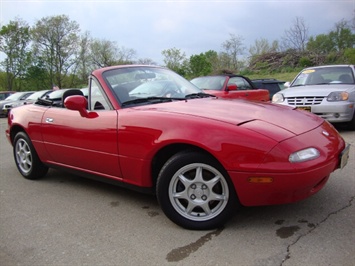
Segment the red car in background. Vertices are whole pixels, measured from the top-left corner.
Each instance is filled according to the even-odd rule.
[[[240,75],[228,74],[222,74],[224,75],[204,76],[195,78],[190,81],[205,92],[216,96],[220,98],[233,99],[241,99],[270,102],[270,95],[268,90],[264,89],[260,89],[256,88],[249,78]]]
[[[33,104],[21,106],[10,110],[6,135],[13,147],[14,161],[21,175],[28,179],[37,179],[45,176],[49,168],[59,168],[85,176],[156,194],[159,203],[166,216],[180,226],[191,229],[205,230],[221,226],[234,214],[240,205],[251,206],[289,203],[304,199],[316,193],[323,188],[332,172],[345,166],[348,158],[349,148],[334,127],[316,115],[285,106],[246,100],[231,101],[223,100],[205,93],[177,74],[165,68],[155,66],[133,65],[126,66],[122,65],[95,70],[89,77],[88,94],[86,98],[79,89],[60,90],[55,98],[51,93],[47,99],[39,99]]]

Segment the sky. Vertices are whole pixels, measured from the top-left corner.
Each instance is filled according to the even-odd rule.
[[[139,0],[22,0],[0,0],[0,25],[5,25],[19,17],[33,27],[41,18],[62,15],[67,15],[72,21],[76,21],[79,25],[82,33],[89,32],[91,37],[116,42],[118,46],[136,50],[136,59],[149,58],[159,64],[163,64],[162,50],[177,48],[188,57],[213,50],[218,52],[222,51],[222,43],[229,39],[232,34],[241,38],[246,51],[244,57],[248,55],[249,47],[255,44],[255,40],[266,39],[270,41],[279,40],[294,24],[296,17],[302,18],[308,28],[310,37],[320,34],[327,34],[334,28],[335,24],[343,19],[351,21],[355,15],[355,0]]]

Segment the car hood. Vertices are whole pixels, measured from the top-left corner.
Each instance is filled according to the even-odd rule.
[[[286,97],[291,97],[310,96],[324,96],[324,97],[328,96],[331,92],[338,91],[348,91],[348,92],[355,89],[355,86],[352,84],[327,84],[323,85],[314,85],[302,86],[292,87],[285,89],[280,92],[281,93]]]
[[[182,115],[191,116],[228,123],[247,128],[270,136],[276,134],[280,136],[272,137],[279,141],[283,139],[304,133],[317,127],[322,124],[324,120],[308,112],[299,111],[287,106],[283,106],[269,103],[255,102],[237,99],[233,100],[225,100],[214,98],[208,98],[206,99],[197,99],[152,105],[139,107],[135,107],[134,109],[173,113]],[[288,122],[292,119],[292,123]],[[307,123],[304,122],[307,118]]]
[[[3,100],[1,101],[0,102],[0,107],[1,109],[4,105],[13,102],[10,100]]]
[[[9,104],[17,103],[18,102],[22,102],[19,100],[10,100],[8,101],[4,101],[2,104],[3,106]]]

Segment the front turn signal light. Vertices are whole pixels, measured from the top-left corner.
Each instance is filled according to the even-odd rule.
[[[273,178],[269,177],[250,177],[249,179],[248,177],[248,182],[253,183],[271,183],[273,182]]]

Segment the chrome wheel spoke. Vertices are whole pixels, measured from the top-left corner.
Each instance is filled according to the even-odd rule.
[[[27,143],[27,142],[22,139],[20,139],[17,143],[15,148],[16,158],[17,163],[19,167],[24,173],[29,173],[27,172],[31,171],[32,163],[32,156],[30,148]]]
[[[184,217],[190,220],[197,221],[203,221],[211,219],[220,214],[225,208],[228,202],[228,185],[225,179],[218,170],[211,166],[201,163],[193,163],[183,167],[175,174],[170,183],[170,196],[171,202],[175,210],[179,212]]]

